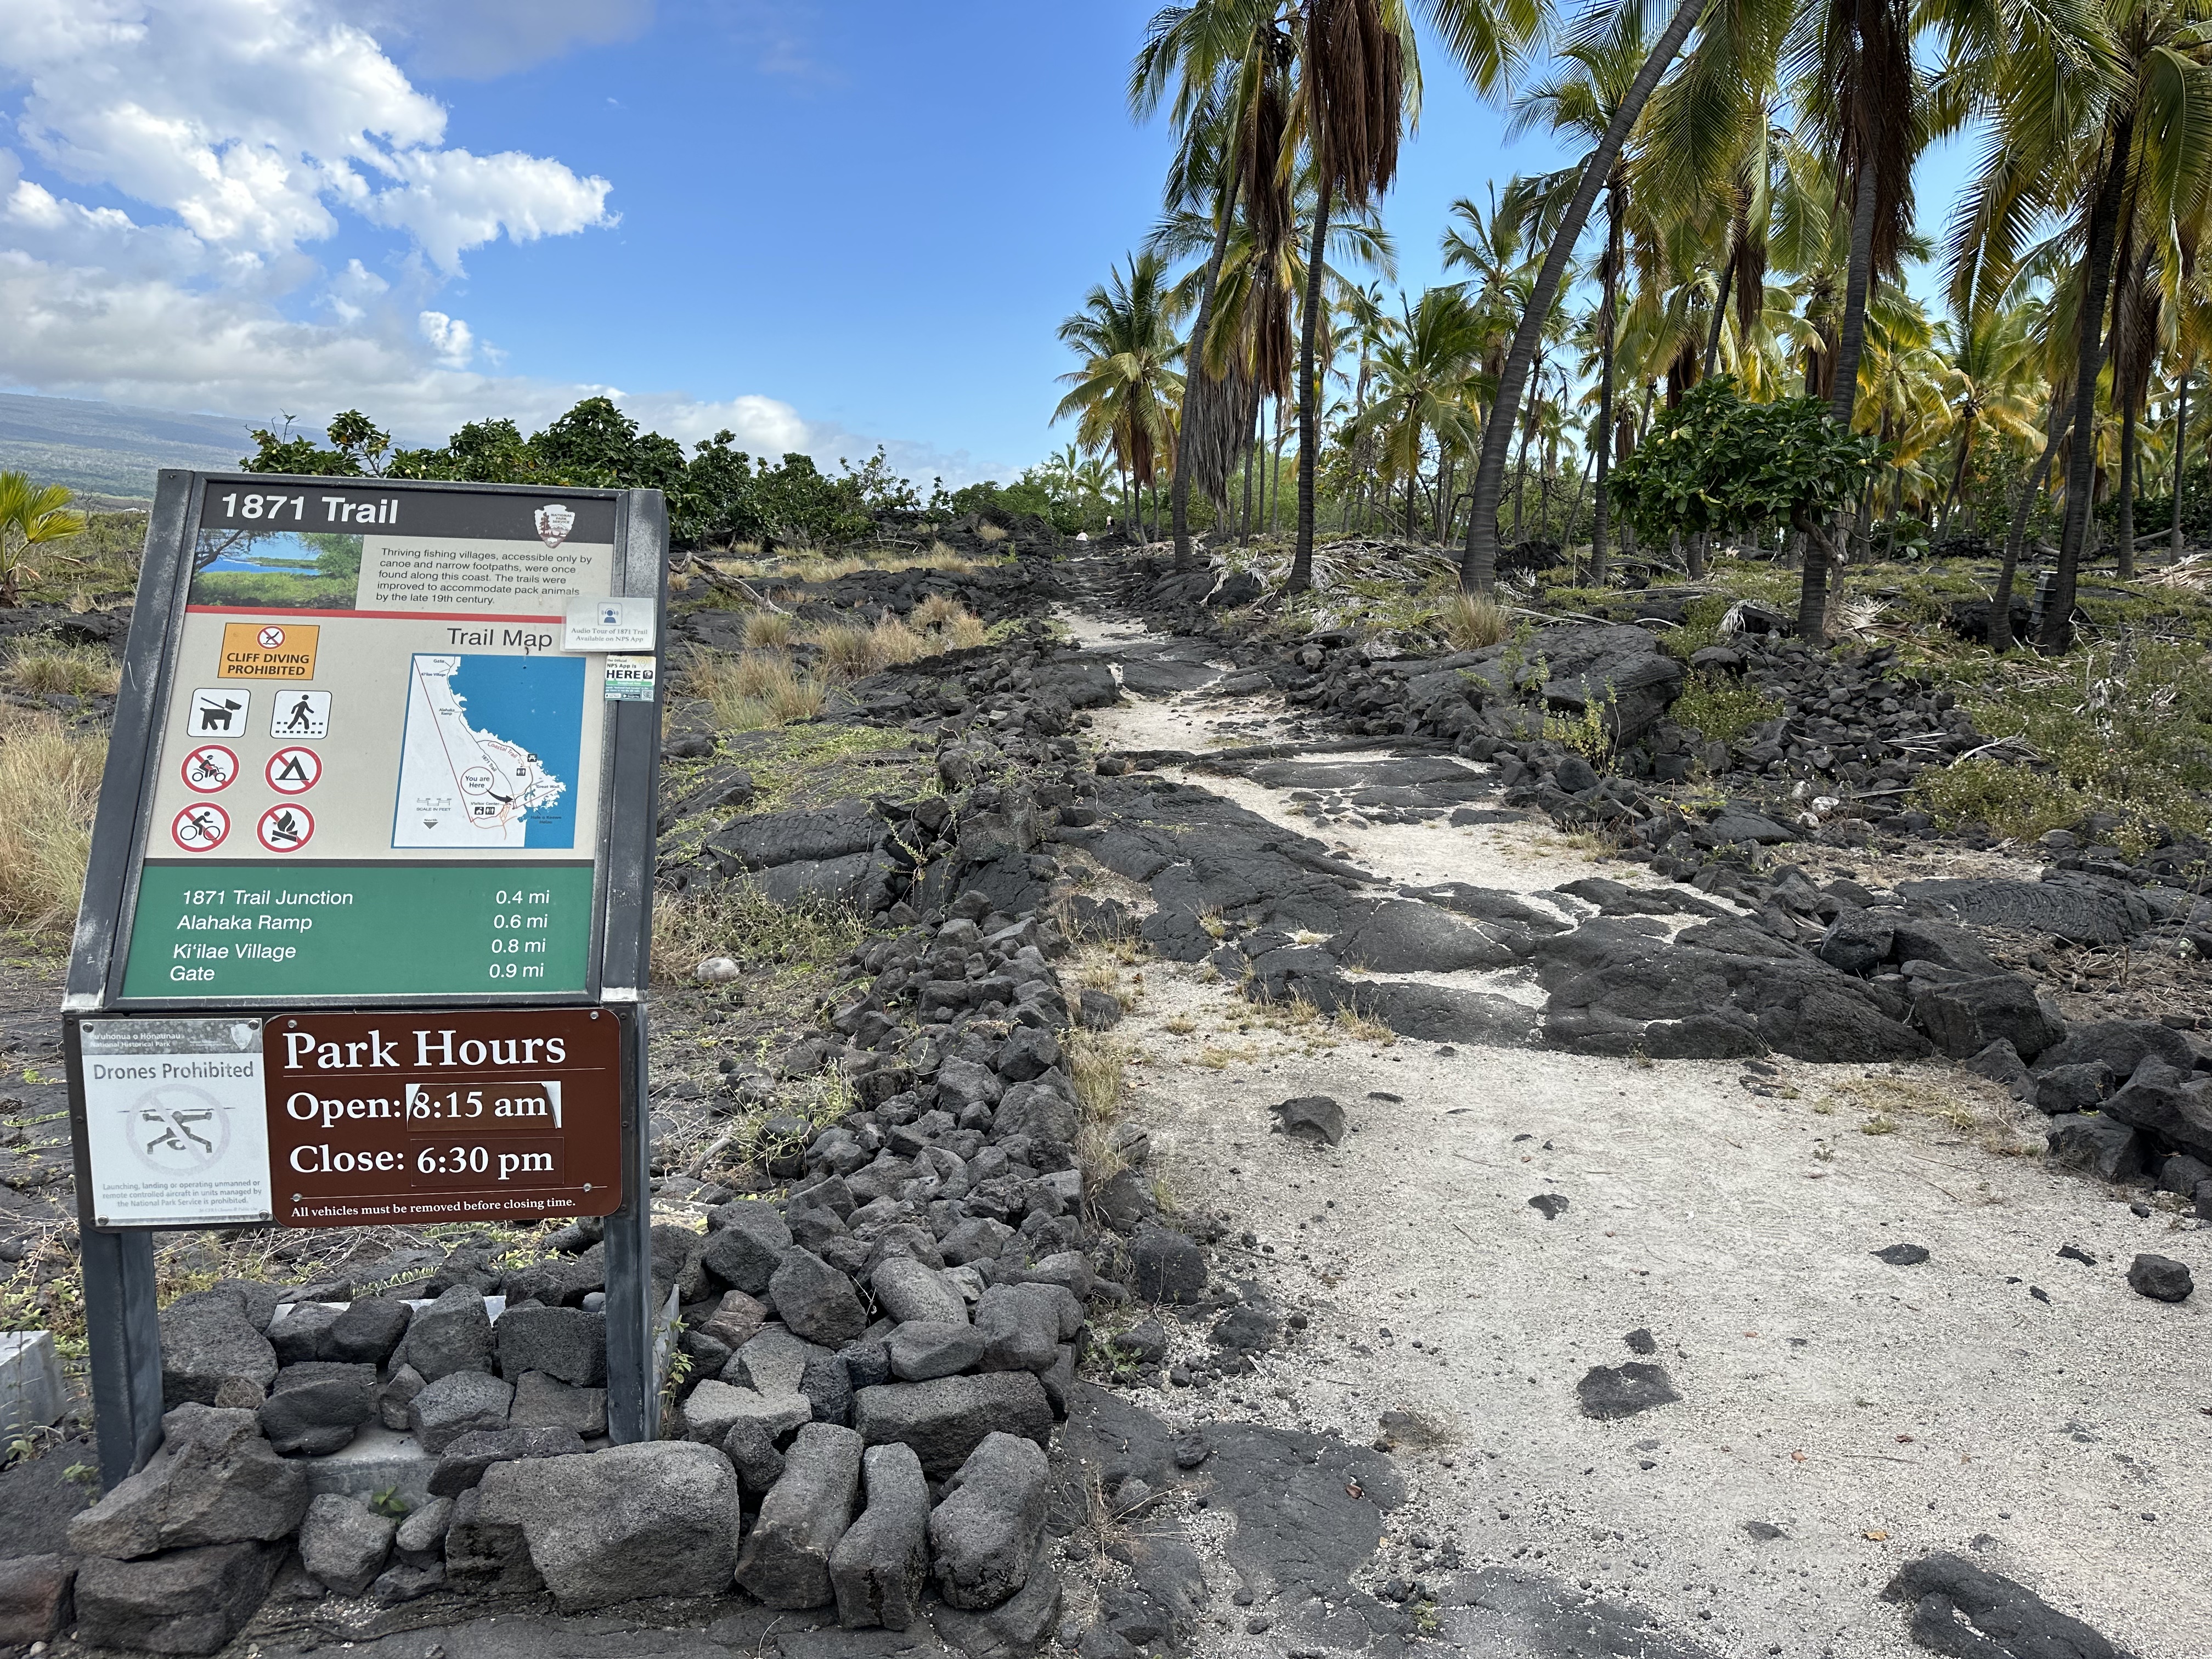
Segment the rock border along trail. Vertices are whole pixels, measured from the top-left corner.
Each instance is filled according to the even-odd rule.
[[[2202,1653],[2212,1607],[2212,1546],[2193,1496],[2206,1438],[2202,1310],[2136,1296],[2124,1275],[2139,1251],[2212,1267],[2197,1225],[2045,1162],[1987,1149],[2039,1143],[2043,1118],[1948,1062],[1650,1060],[1534,1048],[1504,1030],[1443,1043],[1265,1018],[1214,954],[1188,963],[1144,959],[1118,968],[1133,1085],[1130,1120],[1150,1136],[1154,1171],[1186,1206],[1230,1218],[1218,1267],[1280,1332],[1250,1375],[1170,1393],[1170,1415],[1215,1415],[1392,1444],[1406,1490],[1358,1584],[1405,1606],[1435,1601],[1428,1628],[1471,1653],[1891,1656],[1918,1651],[1884,1590],[1907,1564],[1946,1552],[2031,1588],[2145,1659]],[[1559,887],[1620,874],[1565,845],[1543,818],[1465,806],[1405,823],[1377,821],[1410,797],[1393,775],[1447,775],[1385,743],[1358,750],[1219,671],[1170,690],[1155,665],[1205,654],[1081,611],[1063,618],[1086,653],[1116,662],[1128,701],[1094,714],[1101,744],[1153,763],[1176,809],[1195,790],[1378,878],[1370,896],[1456,880],[1567,923],[1595,913]],[[1420,983],[1511,1000],[1538,1025],[1545,992],[1522,966],[1355,975],[1354,984]],[[1267,1629],[1204,1638],[1206,1651],[1273,1653],[1332,1622],[1283,1583],[1254,1602]],[[1345,1132],[1273,1133],[1273,1106],[1318,1095],[1341,1103]],[[1095,888],[1158,915],[1143,884],[1100,872]],[[1220,1343],[1178,1331],[1168,1361],[1220,1359]],[[1468,799],[1498,793],[1495,769],[1454,760]],[[1274,744],[1269,762],[1209,759]],[[1128,692],[1132,663],[1157,692]]]

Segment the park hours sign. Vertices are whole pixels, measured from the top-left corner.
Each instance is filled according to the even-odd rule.
[[[296,1228],[606,1217],[611,1409],[625,1439],[652,1432],[649,1231],[641,1110],[667,531],[659,493],[163,471],[150,524],[67,984],[64,1018],[103,1474],[130,1468],[159,1433],[149,1229],[267,1224]]]

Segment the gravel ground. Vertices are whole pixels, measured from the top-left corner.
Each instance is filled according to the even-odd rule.
[[[1376,1437],[1390,1410],[1412,1491],[1370,1571],[1378,1584],[1449,1535],[1471,1566],[1506,1564],[1645,1608],[1677,1639],[1722,1655],[1899,1656],[1917,1652],[1881,1590],[1900,1564],[1941,1548],[2022,1581],[2146,1659],[2194,1659],[2212,1611],[2212,1542],[2195,1502],[2212,1425],[2203,1298],[2171,1306],[2136,1297],[2124,1275],[2136,1251],[2159,1251],[2212,1276],[2212,1234],[2164,1206],[2138,1217],[2123,1193],[1990,1147],[2040,1146],[2036,1124],[1957,1068],[1638,1061],[1373,1041],[1257,1014],[1204,969],[1148,962],[1120,970],[1139,998],[1121,1033],[1139,1049],[1132,1107],[1170,1188],[1189,1206],[1225,1210],[1255,1242],[1222,1258],[1310,1322],[1253,1376],[1169,1402],[1187,1411]],[[1587,873],[1618,875],[1536,824],[1377,826],[1329,832],[1378,876],[1537,890]],[[1183,697],[1099,712],[1097,735],[1112,746],[1201,750],[1267,714],[1266,700]],[[1583,1413],[1576,1386],[1594,1366],[1660,1365],[1680,1399],[1609,1422]],[[1342,1103],[1352,1130],[1334,1150],[1269,1134],[1271,1103],[1313,1093]],[[1194,775],[1188,780],[1309,832],[1282,791]],[[1472,1613],[1446,1608],[1444,1634],[1491,1651]],[[1203,1638],[1220,1652],[1279,1651],[1273,1637],[1222,1634]],[[1872,1253],[1899,1243],[1925,1248],[1926,1261],[1894,1266]],[[1549,1220],[1528,1200],[1549,1193],[1568,1203]]]

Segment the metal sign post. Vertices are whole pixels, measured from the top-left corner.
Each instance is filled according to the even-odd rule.
[[[264,1224],[309,1227],[605,1217],[610,1433],[623,1442],[656,1434],[644,1065],[667,529],[659,493],[162,471],[151,519],[64,999],[65,1042],[102,1482],[112,1486],[158,1444],[163,1401],[150,1230]]]

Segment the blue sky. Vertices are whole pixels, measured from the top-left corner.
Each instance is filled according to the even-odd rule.
[[[733,425],[750,447],[860,456],[878,441],[917,476],[1007,477],[1066,439],[1048,423],[1069,357],[1054,329],[1152,223],[1170,141],[1164,123],[1130,120],[1123,83],[1152,0],[19,0],[29,24],[0,38],[0,305],[22,325],[0,341],[0,382],[18,389],[272,419],[357,404],[419,441],[487,414],[539,422],[588,389],[613,388],[641,418],[687,441]],[[1431,51],[1425,115],[1386,210],[1409,289],[1439,276],[1437,242],[1451,199],[1566,159],[1542,137],[1505,143],[1503,119]]]

